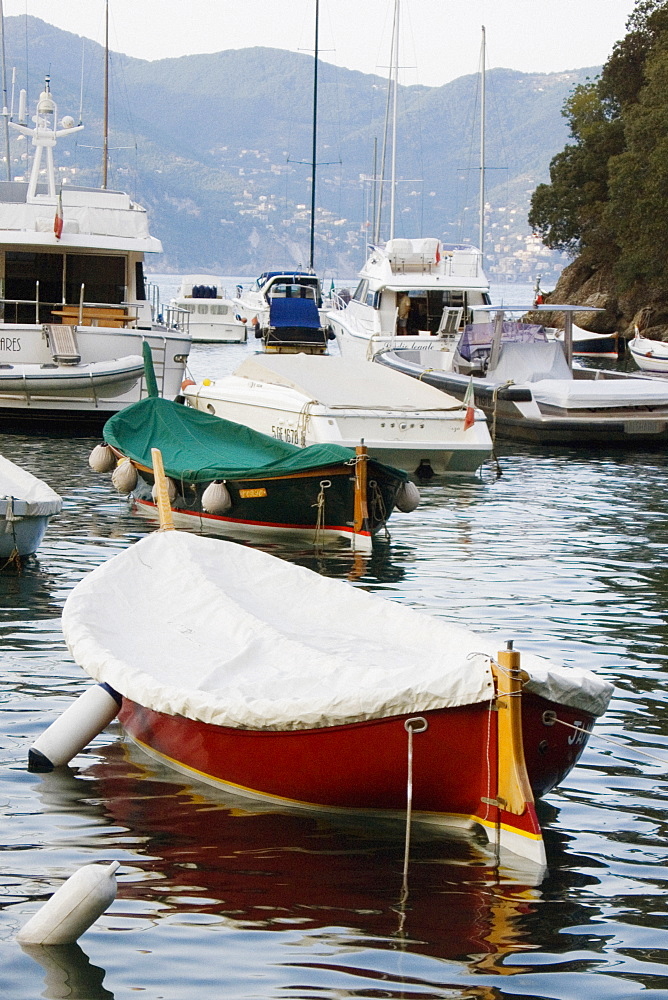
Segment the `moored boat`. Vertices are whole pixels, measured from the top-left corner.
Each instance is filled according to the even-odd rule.
[[[543,444],[563,444],[576,447],[617,446],[628,448],[664,447],[668,439],[668,386],[656,380],[623,372],[573,367],[570,318],[584,306],[540,306],[537,311],[564,311],[567,317],[565,344],[549,339],[543,326],[504,321],[505,312],[526,312],[528,307],[488,307],[495,315],[493,322],[468,325],[458,341],[447,350],[395,350],[376,355],[377,362],[421,380],[461,400],[472,385],[476,405],[487,415],[494,436],[525,440]]]
[[[644,337],[637,330],[635,336],[628,342],[628,350],[637,366],[644,371],[652,373],[668,373],[668,343],[654,340]]]
[[[115,483],[122,492],[132,493],[138,511],[156,516],[156,504],[151,492],[155,481],[151,449],[160,448],[172,487],[171,505],[177,525],[199,530],[259,536],[293,536],[312,544],[347,543],[359,550],[370,550],[373,535],[384,528],[395,505],[410,510],[414,487],[403,472],[369,459],[364,447],[357,451],[334,444],[319,444],[304,449],[257,432],[248,427],[167,400],[149,397],[113,416],[104,427],[104,439],[118,459],[126,459],[122,473],[115,473]]]
[[[17,555],[21,557],[34,554],[38,548],[46,531],[50,518],[62,510],[62,499],[50,486],[26,470],[0,455],[0,558],[7,559]]]
[[[179,532],[155,532],[90,573],[69,595],[63,615],[63,633],[76,662],[106,689],[112,715],[119,709],[124,730],[147,752],[190,776],[287,810],[405,820],[409,779],[414,822],[461,830],[481,829],[491,843],[541,865],[546,859],[533,799],[557,785],[580,758],[595,718],[605,710],[613,687],[586,670],[558,667],[535,655],[521,657],[509,647],[497,654],[498,642],[249,548]],[[48,767],[54,742],[47,731],[35,744],[34,764]]]
[[[33,142],[34,152],[29,180],[0,182],[0,419],[34,425],[99,428],[109,415],[147,394],[141,370],[127,367],[142,356],[144,342],[150,347],[160,394],[172,399],[179,393],[191,337],[177,325],[166,325],[153,317],[143,272],[144,254],[162,251],[161,243],[150,235],[146,211],[123,192],[64,184],[57,192],[52,151],[59,139],[80,130],[68,116],[59,123],[48,76],[31,127],[25,124],[25,102],[23,94],[21,122],[8,124]]]
[[[228,296],[222,285],[222,279],[205,274],[182,275],[180,286],[176,296],[170,300],[169,306],[173,315],[187,314],[187,326],[193,343],[242,343],[246,341],[247,331],[245,320],[241,315],[235,302]]]
[[[335,356],[283,355],[259,354],[243,362],[231,376],[192,385],[184,389],[185,402],[200,410],[239,422],[278,439],[303,446],[329,442],[353,448],[362,439],[371,457],[419,477],[474,473],[491,454],[492,442],[483,412],[469,413],[460,401],[418,381],[411,381],[379,365]]]

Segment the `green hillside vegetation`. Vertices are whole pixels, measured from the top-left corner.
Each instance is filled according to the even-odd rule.
[[[307,263],[310,191],[311,128],[312,57],[263,47],[148,62],[112,53],[111,64],[109,186],[124,189],[149,209],[153,233],[163,241],[164,255],[148,264],[153,270],[253,274],[267,266]],[[532,191],[548,174],[549,160],[567,139],[567,125],[559,112],[568,93],[596,71],[584,69],[554,74],[526,74],[497,68],[488,73],[486,262],[492,273],[499,270],[529,281],[537,266],[526,246],[532,235],[526,218]],[[400,88],[397,236],[433,235],[450,242],[478,242],[479,81],[474,73],[441,87],[407,86]],[[320,63],[316,251],[316,267],[323,273],[347,277],[355,274],[365,258],[372,185],[361,177],[371,175],[374,136],[382,143],[386,94],[385,79]],[[17,67],[17,87],[28,87],[30,115],[47,71],[60,114],[78,116],[82,52],[84,60],[83,132],[58,144],[57,163],[64,183],[100,184],[103,52],[99,46],[29,17],[6,18],[8,67]],[[11,139],[13,175],[26,177],[30,153],[23,140]],[[542,250],[540,270],[558,272],[562,257]],[[534,256],[541,253],[540,242],[533,239]]]
[[[599,78],[578,85],[563,107],[572,140],[550,163],[550,182],[538,186],[532,198],[529,219],[549,248],[563,250],[578,258],[564,276],[562,294],[579,294],[578,302],[584,304],[587,292],[596,291],[599,301],[590,304],[606,304],[609,312],[607,322],[629,332],[635,323],[663,334],[668,323],[668,228],[665,221],[668,208],[668,0],[638,0],[627,24],[628,33],[615,47]]]

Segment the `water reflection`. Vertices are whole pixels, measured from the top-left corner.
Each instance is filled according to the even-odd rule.
[[[77,943],[69,945],[49,946],[22,946],[24,952],[45,969],[44,985],[45,989],[41,996],[50,1000],[61,1000],[66,997],[70,1000],[114,1000],[114,994],[104,987],[105,970],[91,963],[88,957]]]

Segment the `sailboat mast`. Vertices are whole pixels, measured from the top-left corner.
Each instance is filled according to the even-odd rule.
[[[108,169],[108,110],[109,56],[109,7],[108,0],[106,0],[105,9],[105,41],[104,74],[103,115],[103,143],[102,166],[102,188],[107,189]]]
[[[482,26],[481,61],[481,103],[480,126],[480,182],[479,205],[479,247],[484,261],[484,222],[485,200],[485,134],[486,112],[486,34],[485,27]]]
[[[316,197],[317,131],[318,80],[319,42],[319,0],[315,0],[315,24],[313,106],[312,147],[311,207],[310,232],[310,243],[309,266],[310,270],[314,270],[314,247],[315,225]]]
[[[11,182],[11,166],[9,136],[9,115],[7,103],[6,72],[5,45],[4,14],[2,0],[0,0],[0,19],[1,53],[2,84],[3,100],[3,108],[2,112],[4,119],[5,142],[7,169],[7,180]]]
[[[399,28],[400,0],[395,0],[392,71],[394,76],[393,89],[392,147],[391,170],[390,215],[390,227],[389,238],[393,240],[395,229],[396,187],[396,163],[397,141],[397,109],[399,62]]]

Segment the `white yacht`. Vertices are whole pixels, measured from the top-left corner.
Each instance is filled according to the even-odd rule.
[[[406,377],[374,363],[331,356],[300,354],[259,354],[242,362],[233,375],[184,388],[185,401],[195,408],[247,426],[278,439],[302,447],[315,444],[332,443],[353,448],[363,440],[372,458],[422,478],[437,474],[473,474],[489,456],[493,445],[483,412],[467,408],[461,401],[421,382]]]
[[[0,420],[99,427],[108,416],[147,394],[143,363],[144,343],[150,346],[159,394],[171,399],[179,393],[190,345],[188,332],[174,325],[155,324],[146,291],[143,268],[144,253],[161,253],[161,243],[149,233],[146,211],[123,192],[64,184],[56,190],[53,150],[59,139],[83,128],[67,116],[59,124],[48,76],[30,128],[25,122],[25,91],[22,95],[19,123],[9,122],[10,126],[33,142],[33,161],[29,180],[0,182]]]
[[[435,238],[407,239],[391,239],[383,246],[372,247],[353,297],[346,303],[339,299],[336,308],[328,313],[328,322],[333,330],[342,356],[369,360],[379,351],[401,348],[441,348],[443,343],[453,339],[466,322],[471,322],[476,308],[489,303],[488,282],[482,267],[482,253],[472,246],[443,244]]]
[[[187,322],[192,341],[196,343],[244,343],[247,338],[246,317],[241,314],[236,303],[228,297],[221,278],[204,274],[182,275],[179,291],[169,304],[172,313],[187,314]]]

